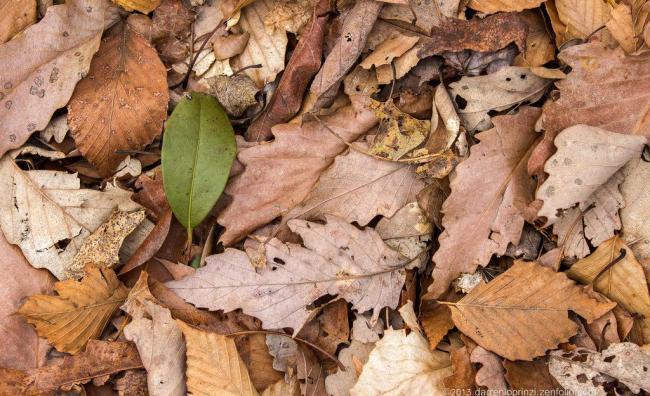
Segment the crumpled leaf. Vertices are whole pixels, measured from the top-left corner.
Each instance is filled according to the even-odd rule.
[[[400,57],[414,46],[418,42],[419,38],[416,36],[396,35],[395,37],[389,38],[377,46],[372,53],[365,58],[359,65],[365,69],[369,69],[374,66],[377,67],[389,64],[396,58]]]
[[[488,112],[492,110],[499,111],[505,110],[516,105],[527,102],[531,103],[536,101],[542,96],[551,81],[535,75],[527,68],[510,66],[490,74],[472,77],[464,77],[459,81],[451,83],[449,87],[449,93],[458,106],[458,112],[467,131],[481,131],[491,127],[491,120]]]
[[[213,310],[222,309],[227,312],[240,308],[245,312],[261,319],[264,329],[291,327],[296,335],[313,313],[309,305],[324,294],[337,295],[352,304],[361,313],[373,308],[373,322],[377,320],[380,310],[385,306],[396,307],[405,277],[403,269],[404,260],[398,253],[390,249],[373,229],[361,230],[334,216],[326,216],[327,223],[323,225],[302,220],[290,220],[288,224],[290,229],[301,236],[305,247],[272,239],[265,244],[267,267],[255,270],[245,252],[228,248],[224,253],[207,257],[207,266],[197,269],[195,274],[178,281],[167,282],[167,286],[177,294],[192,304]]]
[[[647,369],[650,365],[650,353],[641,349],[635,344],[626,342],[624,343],[614,344],[600,353],[582,348],[567,352],[560,350],[551,352],[549,366],[550,372],[561,385],[566,389],[573,392],[601,396],[607,395],[613,381],[617,380],[625,385],[635,394],[641,390],[650,391],[650,378],[647,374]]]
[[[500,12],[509,12],[513,11],[518,12],[529,9],[536,8],[546,0],[470,0],[467,6],[479,12],[489,14]]]
[[[536,136],[533,127],[541,111],[531,107],[522,107],[517,115],[493,117],[495,128],[481,133],[477,136],[482,142],[472,147],[470,156],[456,168],[456,176],[451,183],[451,193],[443,205],[443,225],[445,229],[439,238],[440,247],[433,256],[434,268],[433,274],[434,282],[428,290],[435,296],[441,295],[448,287],[451,282],[463,272],[473,273],[477,267],[487,265],[493,254],[503,255],[509,243],[518,243],[524,225],[523,208],[532,198],[533,184],[526,172],[526,163]]]
[[[187,352],[187,391],[193,395],[226,395],[257,396],[257,392],[251,381],[247,368],[244,364],[237,350],[234,340],[226,336],[193,328],[181,321],[177,320],[178,325],[182,331],[185,340]]]
[[[147,284],[148,274],[143,271],[121,308],[131,316],[132,321],[124,327],[124,335],[126,339],[135,343],[147,373],[147,379],[148,391],[153,395],[159,395],[182,396],[186,394],[185,379],[185,358],[186,350],[181,331],[178,325],[173,319],[169,310],[161,305],[150,292]]]
[[[369,152],[380,157],[392,160],[398,160],[416,148],[426,139],[431,129],[431,124],[429,120],[419,120],[403,112],[390,100],[384,103],[376,101],[371,99],[369,107],[375,114],[379,121],[379,126],[378,133]]]
[[[238,118],[250,107],[257,104],[256,94],[259,90],[250,78],[244,74],[238,74],[233,76],[220,75],[208,78],[206,80],[210,87],[207,93],[217,98],[219,102],[225,109],[227,113]]]
[[[148,14],[159,6],[162,0],[111,0],[115,3],[119,5],[127,11],[138,11],[144,14]]]
[[[46,339],[59,351],[75,354],[82,350],[90,339],[99,337],[115,311],[124,301],[127,295],[127,290],[111,269],[88,265],[85,276],[80,282],[72,279],[58,282],[53,286],[58,296],[42,295],[31,296],[21,307],[17,312],[35,327],[38,334]]]
[[[304,200],[318,180],[321,174],[347,146],[329,132],[325,126],[316,121],[305,121],[302,126],[295,124],[282,124],[272,127],[276,139],[269,143],[246,148],[240,151],[237,158],[246,168],[242,173],[230,179],[225,191],[234,200],[219,214],[218,222],[226,228],[220,239],[225,245],[230,245],[244,237],[257,228],[284,214]],[[324,123],[346,141],[353,141],[377,123],[375,116],[360,103],[353,100],[353,106],[346,106],[330,116],[321,118]]]
[[[58,394],[61,387],[69,387],[75,384],[84,384],[95,378],[105,377],[111,374],[127,370],[141,368],[142,364],[137,350],[132,343],[90,340],[85,351],[73,356],[64,356],[52,364],[46,366],[25,371],[13,370],[0,367],[0,390],[1,394],[26,395]]]
[[[544,355],[547,350],[555,347],[577,333],[578,325],[567,317],[569,309],[591,322],[612,309],[616,303],[594,299],[562,273],[556,273],[551,269],[534,263],[517,261],[511,268],[488,283],[479,284],[471,292],[456,303],[449,303],[452,313],[452,318],[458,329],[484,348],[510,360],[532,360],[534,357]],[[499,323],[499,327],[494,327],[492,323]]]
[[[0,0],[0,8],[3,11],[0,17],[0,44],[10,40],[15,35],[30,25],[36,22],[37,18],[37,5],[35,0]]]
[[[645,343],[650,343],[650,295],[648,291],[648,284],[643,268],[634,255],[631,249],[617,236],[602,243],[594,253],[572,265],[566,274],[571,278],[585,284],[593,285],[594,289],[616,302],[626,310],[635,316],[635,322],[638,326]]]
[[[310,92],[316,99],[312,110],[317,110],[331,103],[337,93],[340,84],[349,70],[353,67],[364,48],[369,33],[382,7],[382,3],[372,0],[358,0],[346,17],[340,30],[339,37],[329,55],[325,60],[320,70],[316,75],[310,88]]]
[[[650,163],[646,162],[639,158],[630,161],[623,169],[624,180],[620,187],[626,206],[620,210],[620,214],[623,232],[623,238],[629,243],[632,250],[638,259],[645,259],[650,258],[650,189],[647,188],[647,181],[650,180]]]
[[[68,105],[68,122],[75,142],[84,157],[92,163],[102,176],[107,177],[113,174],[120,163],[127,155],[115,154],[116,150],[138,150],[143,148],[161,134],[163,122],[166,118],[169,97],[166,78],[166,71],[155,50],[146,40],[124,24],[119,24],[109,31],[92,62],[87,76],[79,82]]]
[[[11,149],[21,147],[32,133],[45,128],[54,112],[67,104],[76,84],[88,71],[93,54],[98,50],[107,12],[107,4],[102,0],[71,0],[62,5],[49,7],[46,16],[38,23],[25,30],[21,36],[0,46],[0,68],[3,72],[0,78],[0,123],[3,129],[3,136],[0,142],[0,156]]]

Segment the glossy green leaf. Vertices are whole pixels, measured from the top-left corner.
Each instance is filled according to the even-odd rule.
[[[192,92],[191,99],[184,98],[176,107],[167,122],[163,140],[162,155],[162,170],[164,187],[167,199],[176,217],[188,230],[188,235],[207,216],[223,191],[236,153],[236,143],[233,129],[224,110],[212,96]]]

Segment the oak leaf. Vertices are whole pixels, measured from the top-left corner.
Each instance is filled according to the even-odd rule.
[[[15,35],[30,25],[36,22],[37,18],[37,5],[35,1],[31,0],[2,0],[0,3],[0,8],[3,11],[0,17],[0,44],[10,40]]]
[[[624,180],[620,187],[626,206],[620,210],[620,214],[622,225],[623,237],[630,245],[630,247],[638,259],[646,259],[650,258],[650,189],[648,189],[647,182],[650,178],[650,164],[639,158],[630,161],[623,169]]]
[[[78,81],[87,73],[92,57],[99,48],[101,35],[107,15],[107,3],[103,0],[72,0],[62,5],[49,7],[46,15],[40,22],[26,29],[23,34],[7,43],[0,45],[0,68],[3,72],[0,78],[0,123],[3,129],[3,135],[0,141],[0,156],[9,150],[22,146],[32,133],[45,128],[56,110],[66,105]]]
[[[190,303],[213,310],[222,309],[227,312],[240,308],[246,313],[254,315],[261,320],[264,328],[269,329],[292,327],[296,335],[314,312],[308,306],[324,294],[337,295],[349,302],[361,313],[373,309],[373,323],[377,320],[380,310],[385,306],[396,307],[405,277],[403,269],[405,263],[402,256],[385,245],[380,236],[372,229],[361,230],[334,216],[326,216],[327,221],[325,225],[295,219],[288,222],[289,228],[301,236],[305,247],[272,239],[267,242],[265,251],[267,267],[257,270],[252,266],[246,253],[235,249],[227,249],[224,253],[207,257],[207,266],[201,268],[193,275],[180,280],[167,283],[169,288]]]
[[[115,311],[124,301],[127,295],[127,290],[111,269],[88,265],[85,276],[80,282],[72,279],[58,282],[53,286],[58,296],[42,295],[36,295],[29,298],[17,312],[33,325],[40,336],[44,337],[59,351],[75,354],[82,350],[90,339],[99,337]]]
[[[433,256],[434,268],[433,274],[434,282],[428,290],[436,296],[441,295],[448,287],[451,282],[463,272],[473,273],[477,267],[487,265],[493,254],[503,255],[509,243],[518,244],[524,224],[522,209],[532,199],[533,185],[526,172],[526,163],[536,137],[533,127],[540,112],[538,108],[522,107],[517,115],[493,117],[495,127],[478,135],[481,142],[472,147],[470,156],[456,168],[456,176],[451,183],[451,193],[443,205],[443,225],[445,229],[439,238],[440,247]],[[472,243],[466,244],[469,239]]]
[[[508,390],[508,386],[505,380],[505,370],[502,363],[502,358],[480,346],[476,346],[472,351],[470,357],[470,362],[481,364],[481,367],[477,370],[475,378],[476,385],[488,388],[488,390],[500,393],[504,393]]]
[[[578,325],[567,317],[569,309],[591,322],[612,309],[616,303],[594,299],[562,273],[556,273],[549,268],[534,263],[517,261],[511,268],[488,283],[479,284],[467,295],[456,303],[449,303],[452,313],[452,318],[458,329],[484,348],[510,360],[531,360],[564,342],[577,333]],[[494,328],[493,323],[500,323],[498,327]]]
[[[78,83],[68,106],[68,121],[75,142],[84,157],[92,163],[103,177],[111,176],[126,155],[115,153],[119,150],[138,150],[143,148],[161,134],[163,122],[167,117],[168,92],[165,67],[160,60],[156,51],[146,40],[125,24],[120,24],[112,28],[102,43],[97,54],[93,59],[88,75]]]

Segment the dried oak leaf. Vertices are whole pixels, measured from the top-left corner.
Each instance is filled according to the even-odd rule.
[[[244,237],[257,228],[286,213],[305,199],[318,180],[322,172],[328,168],[336,156],[348,147],[336,137],[323,125],[316,121],[308,121],[301,124],[280,124],[273,127],[274,141],[241,150],[237,157],[245,169],[241,174],[231,178],[225,190],[226,194],[232,197],[232,202],[219,214],[218,222],[226,228],[220,239],[225,245],[230,245]],[[346,141],[353,141],[377,123],[372,111],[365,108],[363,103],[353,100],[353,106],[347,106],[322,119],[327,126]]]
[[[187,380],[187,391],[193,395],[226,395],[257,396],[258,394],[250,379],[249,373],[238,352],[233,339],[220,334],[208,332],[194,328],[177,319],[178,325],[182,331],[186,343],[187,368],[186,372]]]
[[[62,5],[49,7],[46,15],[40,22],[26,29],[23,34],[7,43],[0,45],[0,109],[0,123],[2,127],[2,138],[0,142],[0,156],[10,150],[22,146],[32,133],[45,128],[56,110],[66,105],[76,84],[87,72],[93,56],[99,47],[101,35],[107,15],[107,3],[103,0],[71,0]]]
[[[551,352],[549,366],[550,372],[564,389],[581,394],[588,394],[598,396],[606,396],[611,388],[611,383],[617,380],[628,387],[635,395],[642,389],[650,392],[650,377],[647,373],[650,363],[650,354],[635,344],[627,342],[612,345],[603,351],[599,352],[580,348],[567,352],[560,350]]]
[[[526,172],[526,162],[537,135],[534,131],[534,125],[540,113],[539,109],[524,106],[516,115],[493,117],[495,127],[478,135],[481,142],[472,147],[470,156],[456,168],[456,176],[451,183],[451,193],[443,205],[443,225],[445,229],[439,238],[440,247],[433,256],[434,268],[433,274],[434,282],[428,291],[437,297],[446,291],[450,283],[462,273],[473,273],[477,267],[487,265],[493,254],[503,255],[509,243],[518,244],[524,224],[523,208],[532,198],[534,187]]]
[[[156,51],[146,40],[125,24],[119,24],[113,28],[103,40],[98,52],[91,64],[89,74],[79,82],[68,106],[68,121],[75,142],[84,157],[92,163],[103,177],[111,176],[126,155],[116,153],[117,150],[137,150],[143,148],[162,132],[162,126],[167,114],[167,107],[169,98],[165,67],[160,60]]]
[[[631,248],[638,259],[646,259],[650,258],[650,190],[646,182],[650,179],[650,164],[639,158],[630,161],[623,169],[622,173],[625,178],[620,187],[626,206],[620,210],[620,214],[624,239],[631,244]]]
[[[327,223],[323,225],[302,220],[289,220],[288,227],[301,236],[305,247],[272,239],[266,245],[267,268],[257,270],[252,266],[246,253],[235,249],[227,249],[224,253],[208,257],[206,266],[201,268],[193,275],[180,280],[167,283],[168,287],[187,301],[197,306],[216,310],[221,309],[227,312],[240,308],[246,313],[252,314],[261,320],[264,328],[270,329],[292,327],[296,335],[314,312],[309,306],[319,297],[327,294],[336,295],[353,304],[354,308],[361,312],[373,309],[373,322],[377,320],[380,310],[385,306],[396,308],[405,277],[403,269],[405,263],[402,256],[388,247],[373,229],[361,230],[341,219],[326,215]]]
[[[593,298],[562,273],[556,273],[551,269],[532,262],[517,261],[511,268],[488,283],[481,283],[457,303],[450,303],[453,321],[458,329],[484,348],[510,360],[531,360],[564,342],[577,333],[578,325],[567,317],[569,309],[591,322],[612,309],[616,303]],[[500,323],[497,328],[493,323]]]
[[[46,366],[25,371],[13,370],[0,367],[0,393],[8,395],[42,395],[59,394],[60,388],[64,387],[68,388],[75,384],[84,384],[95,378],[105,377],[111,374],[123,371],[141,368],[142,364],[137,350],[132,343],[90,340],[85,351],[73,356],[64,356],[52,364]]]
[[[148,392],[158,395],[181,396],[186,394],[185,381],[185,345],[179,325],[172,318],[170,311],[159,303],[151,293],[147,285],[148,275],[144,270],[137,282],[131,290],[124,304],[121,308],[131,316],[132,320],[124,329],[125,338],[135,343],[147,373]]]
[[[592,285],[595,291],[599,292],[616,302],[626,310],[635,316],[635,323],[639,329],[645,343],[650,343],[650,295],[648,291],[648,283],[642,265],[638,262],[630,248],[617,236],[602,243],[594,253],[572,265],[567,274],[570,278],[585,284]]]
[[[544,138],[536,148],[529,164],[530,174],[542,175],[544,163],[553,153],[553,142],[558,133],[571,126],[581,124],[602,128],[612,132],[633,135],[643,135],[650,138],[650,81],[647,77],[650,66],[650,51],[632,57],[626,56],[623,50],[619,48],[612,50],[600,43],[590,43],[568,48],[559,54],[559,59],[569,65],[572,70],[566,78],[556,83],[561,97],[555,101],[547,101],[543,109],[542,118],[543,127],[545,131]]]
[[[538,7],[546,0],[470,0],[467,6],[479,12],[489,14],[500,12],[519,12]]]
[[[58,282],[53,286],[58,296],[40,295],[34,295],[25,302],[17,312],[35,327],[39,335],[46,338],[59,351],[75,354],[82,350],[90,339],[99,337],[115,311],[124,301],[127,295],[127,289],[117,278],[114,272],[110,269],[88,265],[86,269],[86,275],[80,282],[72,279]]]
[[[30,25],[36,22],[37,18],[37,3],[33,0],[0,0],[0,8],[2,11],[2,15],[0,15],[0,44],[10,40],[17,34]]]

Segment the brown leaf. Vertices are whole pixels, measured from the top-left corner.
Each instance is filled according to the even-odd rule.
[[[0,9],[2,9],[2,14],[0,17],[0,44],[10,40],[17,34],[30,25],[36,22],[37,18],[37,12],[36,1],[32,0],[0,0]]]
[[[300,384],[301,394],[305,395],[324,396],[328,396],[325,387],[325,373],[319,361],[314,353],[309,348],[304,345],[298,344],[297,363],[297,374]]]
[[[650,63],[650,51],[635,57],[626,57],[622,49],[611,50],[601,43],[590,43],[568,48],[559,54],[559,59],[569,65],[572,70],[566,78],[557,82],[561,97],[556,101],[549,101],[545,104],[542,117],[545,133],[543,141],[539,143],[531,157],[529,168],[530,174],[543,175],[543,165],[553,152],[553,141],[558,133],[568,127],[578,124],[583,124],[605,129],[612,132],[650,137],[650,119],[648,111],[650,104],[650,81],[646,78]]]
[[[528,27],[528,33],[526,37],[526,49],[524,53],[517,55],[514,61],[513,65],[517,66],[532,67],[542,66],[555,58],[555,46],[548,32],[541,12],[534,10],[527,10],[520,14]]]
[[[263,113],[253,121],[246,132],[246,136],[249,141],[258,141],[267,140],[272,137],[271,128],[275,125],[287,121],[300,110],[303,95],[311,78],[316,74],[321,65],[321,56],[325,26],[329,19],[327,15],[315,15],[303,32],[297,46],[294,50],[275,91]],[[321,0],[326,2],[330,0]]]
[[[398,35],[394,36],[396,37],[389,38],[377,46],[372,53],[365,58],[359,65],[365,69],[369,69],[374,66],[377,67],[384,65],[388,65],[393,62],[394,59],[402,56],[418,42],[419,38],[415,36]]]
[[[164,243],[169,234],[172,218],[173,216],[171,210],[168,210],[159,220],[151,231],[122,268],[119,273],[120,275],[128,272],[140,266],[155,256]]]
[[[439,239],[440,247],[433,256],[435,266],[433,274],[434,282],[428,290],[435,296],[439,296],[447,289],[451,281],[464,272],[473,273],[477,267],[487,265],[493,254],[503,255],[509,243],[518,243],[525,222],[521,210],[532,199],[533,185],[526,172],[526,163],[536,136],[533,126],[540,113],[539,109],[523,106],[517,115],[493,117],[495,128],[477,135],[481,142],[473,147],[469,158],[456,167],[456,176],[451,183],[451,194],[443,205],[443,225],[445,229]]]
[[[560,24],[554,24],[553,27],[556,32],[561,28],[561,37],[566,41],[577,38],[584,39],[601,27],[606,24],[610,17],[611,7],[606,1],[600,0],[556,0],[554,2]],[[610,43],[613,41],[610,35],[606,31],[602,31],[596,34],[604,43]]]
[[[513,12],[511,11],[519,12],[525,10],[536,8],[546,0],[470,0],[467,6],[482,13],[490,14],[500,12]]]
[[[75,142],[84,157],[89,160],[104,178],[110,176],[126,155],[114,152],[120,150],[138,150],[143,148],[162,132],[162,125],[167,113],[168,92],[166,78],[166,71],[156,52],[143,37],[132,31],[131,27],[121,24],[112,29],[104,39],[97,54],[93,59],[88,76],[80,81],[68,106],[68,121]]]
[[[52,364],[43,367],[25,371],[12,370],[0,367],[0,394],[27,394],[31,395],[50,394],[57,394],[60,387],[69,387],[75,384],[87,383],[92,379],[127,370],[141,368],[142,364],[136,348],[132,343],[90,340],[85,351],[74,356],[66,356]]]
[[[153,212],[154,219],[158,219],[165,215],[165,214],[170,208],[166,198],[163,186],[161,168],[159,166],[153,170],[139,176],[135,183],[135,188],[141,189],[133,195],[133,200]]]
[[[225,36],[216,37],[212,42],[212,47],[216,60],[223,61],[240,54],[244,51],[250,37],[250,33],[246,32],[242,34],[232,34]]]
[[[451,390],[459,391],[463,394],[473,394],[475,390],[475,385],[476,369],[470,360],[470,356],[473,348],[469,345],[463,345],[459,347],[452,344],[452,349],[450,355],[452,370],[452,374],[444,379],[443,383],[446,389]]]
[[[455,327],[451,317],[451,312],[448,306],[431,301],[422,301],[421,316],[420,318],[423,330],[429,342],[430,347],[433,351],[446,335],[448,331]]]
[[[244,149],[239,152],[238,159],[245,167],[244,172],[230,179],[225,191],[234,200],[219,214],[218,222],[226,228],[220,239],[225,245],[230,245],[239,240],[255,229],[282,215],[305,199],[323,171],[329,166],[337,155],[346,149],[346,145],[330,133],[325,127],[316,121],[307,121],[301,126],[294,124],[280,124],[273,127],[273,132],[276,137],[273,142]],[[375,116],[358,101],[352,106],[346,106],[330,116],[321,118],[327,125],[346,141],[353,141],[373,126],[376,122]]]
[[[509,389],[504,376],[505,370],[502,364],[502,358],[478,345],[471,353],[470,358],[471,362],[481,364],[481,365],[476,374],[475,381],[478,386],[486,387],[489,391],[505,392]]]
[[[631,53],[635,51],[637,46],[636,42],[632,12],[629,5],[621,3],[616,6],[611,12],[611,18],[606,24],[607,28],[614,38],[627,53]]]
[[[90,339],[99,337],[115,311],[124,301],[127,295],[127,289],[120,283],[112,269],[87,266],[86,275],[81,281],[69,280],[57,282],[54,287],[58,296],[38,295],[31,296],[21,307],[18,311],[30,324],[34,325],[39,335],[46,338],[59,351],[75,354],[82,350]]]
[[[647,180],[650,180],[650,164],[642,159],[638,158],[630,161],[623,169],[624,180],[620,187],[626,206],[622,208],[620,213],[623,231],[623,238],[629,243],[632,250],[638,259],[646,259],[650,258],[650,189],[647,188]]]
[[[506,371],[505,377],[508,383],[513,390],[533,390],[542,391],[546,390],[555,391],[559,391],[561,388],[555,379],[551,375],[549,371],[548,365],[545,359],[536,359],[531,362],[525,361],[511,361],[506,359],[502,362]]]
[[[250,107],[257,104],[256,94],[259,90],[252,80],[246,74],[238,74],[231,77],[222,75],[206,78],[206,81],[209,86],[207,93],[215,97],[224,108],[228,114],[236,117],[240,117]]]
[[[488,283],[479,284],[467,295],[457,303],[450,303],[453,321],[460,330],[484,348],[510,360],[530,360],[566,341],[578,331],[578,326],[568,318],[568,310],[575,312],[590,322],[596,319],[613,308],[615,303],[607,301],[600,301],[591,297],[562,273],[556,273],[550,269],[534,263],[517,261],[514,266]],[[499,327],[494,327],[493,323],[499,323]]]
[[[0,46],[0,68],[3,72],[0,78],[0,123],[3,129],[2,139],[0,143],[0,155],[4,155],[8,150],[22,146],[33,132],[44,129],[55,111],[66,105],[76,84],[88,70],[92,56],[97,51],[107,12],[107,3],[103,0],[72,0],[63,5],[49,7],[47,14],[39,23],[28,28],[17,38]]]
[[[148,14],[160,5],[161,0],[111,0],[115,3],[121,6],[127,11],[138,11],[144,14]]]

